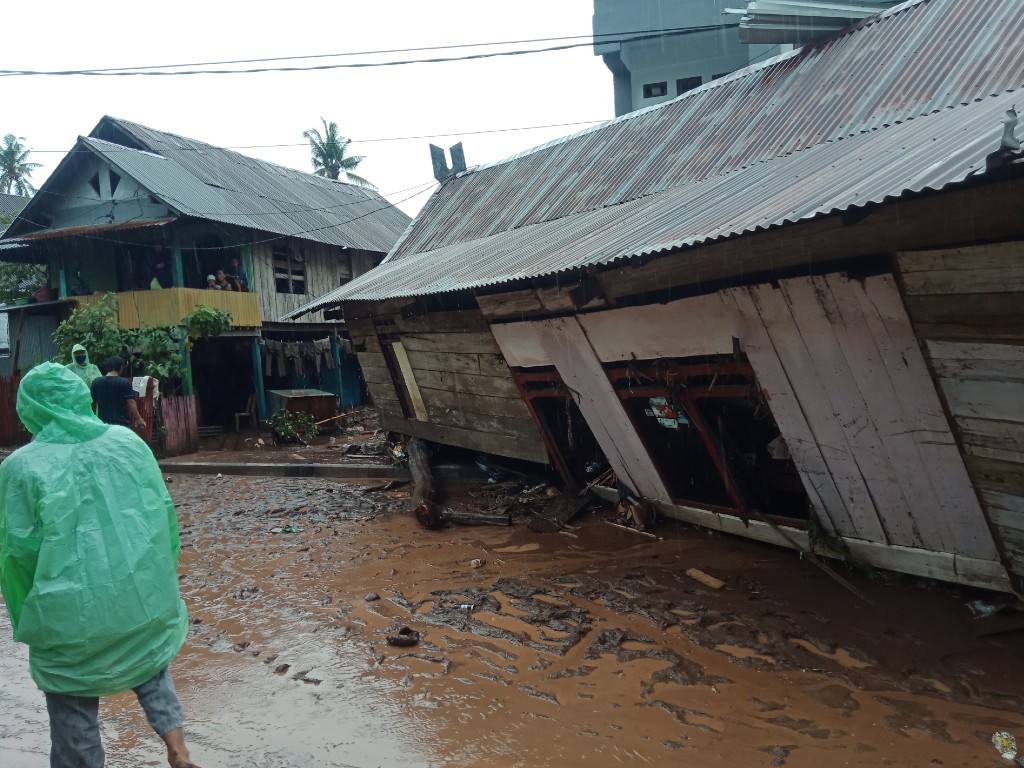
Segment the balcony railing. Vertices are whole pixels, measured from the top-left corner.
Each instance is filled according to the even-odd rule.
[[[118,322],[121,328],[132,329],[155,325],[180,325],[183,318],[192,312],[196,306],[202,304],[223,310],[231,314],[231,328],[260,327],[262,324],[258,296],[254,293],[219,291],[177,287],[168,289],[122,292],[117,293],[119,309]],[[73,299],[81,305],[97,305],[104,294],[95,293],[87,296],[77,296]]]

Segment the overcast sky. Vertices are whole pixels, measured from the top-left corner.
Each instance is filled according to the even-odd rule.
[[[44,164],[31,178],[37,188],[75,142],[106,114],[222,146],[295,145],[237,150],[252,156],[309,171],[309,152],[301,133],[324,117],[337,122],[343,134],[353,139],[351,153],[367,157],[359,172],[410,215],[418,211],[431,191],[408,200],[406,189],[432,181],[428,142],[447,147],[462,138],[468,166],[497,160],[586,126],[472,135],[475,131],[609,119],[613,116],[612,76],[589,46],[574,50],[462,62],[308,72],[160,77],[10,76],[1,78],[0,132],[26,137],[34,161]],[[0,69],[85,69],[309,55],[591,34],[592,0],[525,0],[504,4],[475,0],[279,3],[179,0],[171,3],[89,4],[52,1],[18,4],[0,44]],[[473,50],[382,55],[377,60],[465,54]],[[379,142],[368,139],[450,133],[453,137]],[[301,66],[319,62],[284,62]]]

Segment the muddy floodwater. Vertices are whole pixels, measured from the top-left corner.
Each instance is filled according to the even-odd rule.
[[[1012,766],[992,747],[992,733],[1007,730],[1024,746],[1024,631],[979,636],[966,603],[995,596],[903,578],[893,583],[843,569],[843,573],[878,604],[866,605],[794,553],[667,522],[658,526],[659,540],[605,525],[602,512],[587,513],[563,533],[535,533],[524,527],[454,527],[428,532],[401,511],[407,495],[333,480],[178,476],[169,485],[178,507],[182,531],[181,589],[193,619],[188,642],[171,667],[185,707],[193,758],[205,768],[309,768],[313,766],[558,766],[675,765],[698,766]],[[6,612],[0,610],[0,767],[41,768],[48,765],[46,708],[28,678],[26,649],[11,642]],[[109,766],[163,766],[163,754],[130,693],[105,700],[101,711]],[[421,634],[418,646],[392,648],[385,639],[405,626]],[[727,583],[714,591],[684,575],[697,567]]]

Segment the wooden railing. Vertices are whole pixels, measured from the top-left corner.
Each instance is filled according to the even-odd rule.
[[[231,314],[231,328],[261,327],[262,323],[258,297],[255,293],[245,293],[185,288],[169,288],[169,289],[124,292],[117,293],[119,309],[118,323],[122,328],[133,329],[154,325],[180,325],[182,320],[200,303],[226,311]],[[82,305],[96,305],[104,294],[95,293],[88,296],[75,296],[75,301]]]

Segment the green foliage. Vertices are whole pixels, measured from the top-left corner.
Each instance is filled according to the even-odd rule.
[[[354,173],[357,167],[364,161],[366,157],[348,155],[348,147],[352,140],[340,135],[337,123],[321,118],[323,126],[323,135],[316,127],[303,132],[303,136],[310,143],[311,160],[315,175],[337,180],[342,180],[355,185],[371,189],[377,189],[372,183]]]
[[[163,381],[180,378],[183,372],[180,343],[182,336],[181,331],[175,326],[147,326],[134,331],[122,331],[131,337],[130,342],[133,355],[133,367],[137,370],[141,369],[145,375],[153,376]]]
[[[319,430],[315,423],[315,419],[312,414],[301,412],[294,412],[286,410],[278,410],[267,419],[267,424],[274,436],[275,442],[280,443],[291,443],[310,440],[317,435]]]
[[[0,264],[0,302],[11,304],[16,298],[29,296],[39,289],[47,285],[47,269],[45,265],[5,262]],[[4,225],[2,220],[7,217],[0,217],[0,229],[3,229]]]
[[[29,178],[34,170],[42,166],[37,163],[28,162],[28,157],[31,152],[21,143],[25,137],[17,137],[13,134],[5,134],[0,145],[0,193],[28,196],[35,192],[35,188],[31,185]]]
[[[68,319],[60,324],[53,335],[59,349],[59,360],[70,363],[72,346],[77,343],[85,346],[92,362],[100,365],[108,358],[115,355],[126,358],[134,372],[154,376],[164,382],[179,379],[183,373],[180,346],[181,330],[173,326],[148,326],[135,330],[118,328],[118,303],[116,295],[105,294],[98,304],[81,306],[73,311]],[[164,390],[170,391],[173,387],[165,385]]]
[[[107,358],[114,355],[127,357],[128,341],[125,330],[118,328],[118,301],[116,295],[105,294],[98,304],[81,306],[74,310],[69,317],[59,325],[54,333],[54,339],[58,347],[60,361],[67,363],[71,361],[71,349],[74,344],[81,344],[86,347],[91,361],[99,365]]]
[[[189,315],[182,319],[182,323],[185,327],[190,338],[194,340],[211,339],[220,336],[230,327],[231,317],[230,313],[206,305],[198,304]]]

